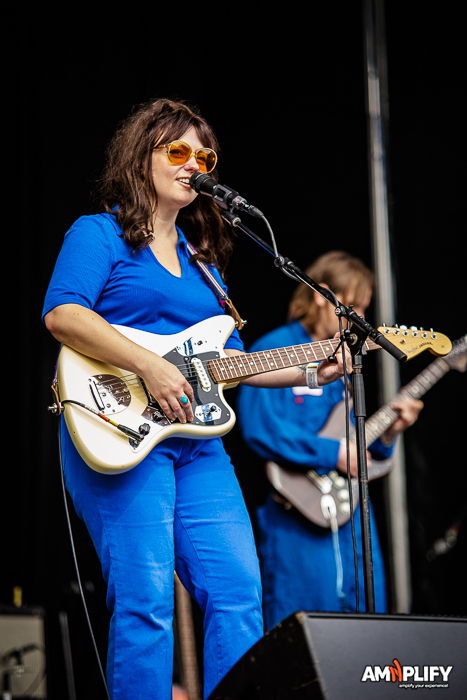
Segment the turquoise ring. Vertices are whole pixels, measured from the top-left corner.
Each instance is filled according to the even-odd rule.
[[[188,403],[188,398],[184,395],[182,395],[179,400],[180,400],[181,403],[185,405],[186,404]]]

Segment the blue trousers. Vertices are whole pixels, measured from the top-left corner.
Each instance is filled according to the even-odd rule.
[[[62,446],[66,487],[72,497],[77,514],[85,522],[99,557],[107,587],[107,605],[112,614],[110,626],[107,677],[110,694],[113,700],[169,700],[172,696],[174,571],[204,612],[204,693],[209,695],[224,675],[263,634],[260,573],[250,521],[233,468],[220,439],[206,441],[170,438],[157,445],[145,459],[133,469],[120,475],[104,475],[91,470],[77,453],[66,429],[62,427]]]
[[[266,631],[296,611],[325,611],[350,612],[356,610],[356,592],[354,562],[350,520],[339,529],[339,549],[342,568],[342,584],[338,593],[338,569],[331,531],[327,529],[313,529],[297,513],[274,500],[270,494],[265,505],[258,509],[258,547],[260,556],[263,588],[263,608]],[[383,613],[387,611],[384,565],[373,514],[370,510],[375,606],[376,612]],[[358,506],[354,516],[359,577],[359,612],[365,612],[363,564],[361,540],[360,510]]]

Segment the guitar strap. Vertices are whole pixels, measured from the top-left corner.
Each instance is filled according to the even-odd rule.
[[[236,309],[228,296],[219,284],[206,265],[198,260],[194,261],[203,275],[206,279],[208,284],[216,295],[224,311],[230,315],[235,319],[235,323],[238,330],[242,329],[246,323],[246,320],[242,320],[240,315]],[[197,250],[187,241],[187,247],[191,255],[197,255]]]

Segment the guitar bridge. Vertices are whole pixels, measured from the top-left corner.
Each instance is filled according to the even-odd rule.
[[[124,380],[114,375],[106,374],[99,374],[88,378],[89,388],[93,399],[99,411],[105,415],[112,415],[120,412],[124,410],[130,405],[131,399],[131,394]]]

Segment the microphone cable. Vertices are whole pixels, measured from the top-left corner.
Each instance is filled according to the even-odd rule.
[[[345,428],[345,433],[347,477],[349,496],[350,519],[353,553],[354,558],[355,584],[356,608],[356,612],[359,613],[359,583],[358,560],[354,516],[354,505],[352,481],[352,477],[350,471],[350,405],[349,400],[350,392],[348,374],[344,371],[343,379],[344,383]],[[346,346],[346,342],[343,341],[344,335],[342,320],[342,316],[338,314],[339,334],[342,342],[341,347],[344,369],[346,366],[346,353],[350,351]],[[339,303],[335,294],[332,290],[329,290],[333,297],[337,308],[339,308]],[[349,324],[347,322],[347,329]]]

